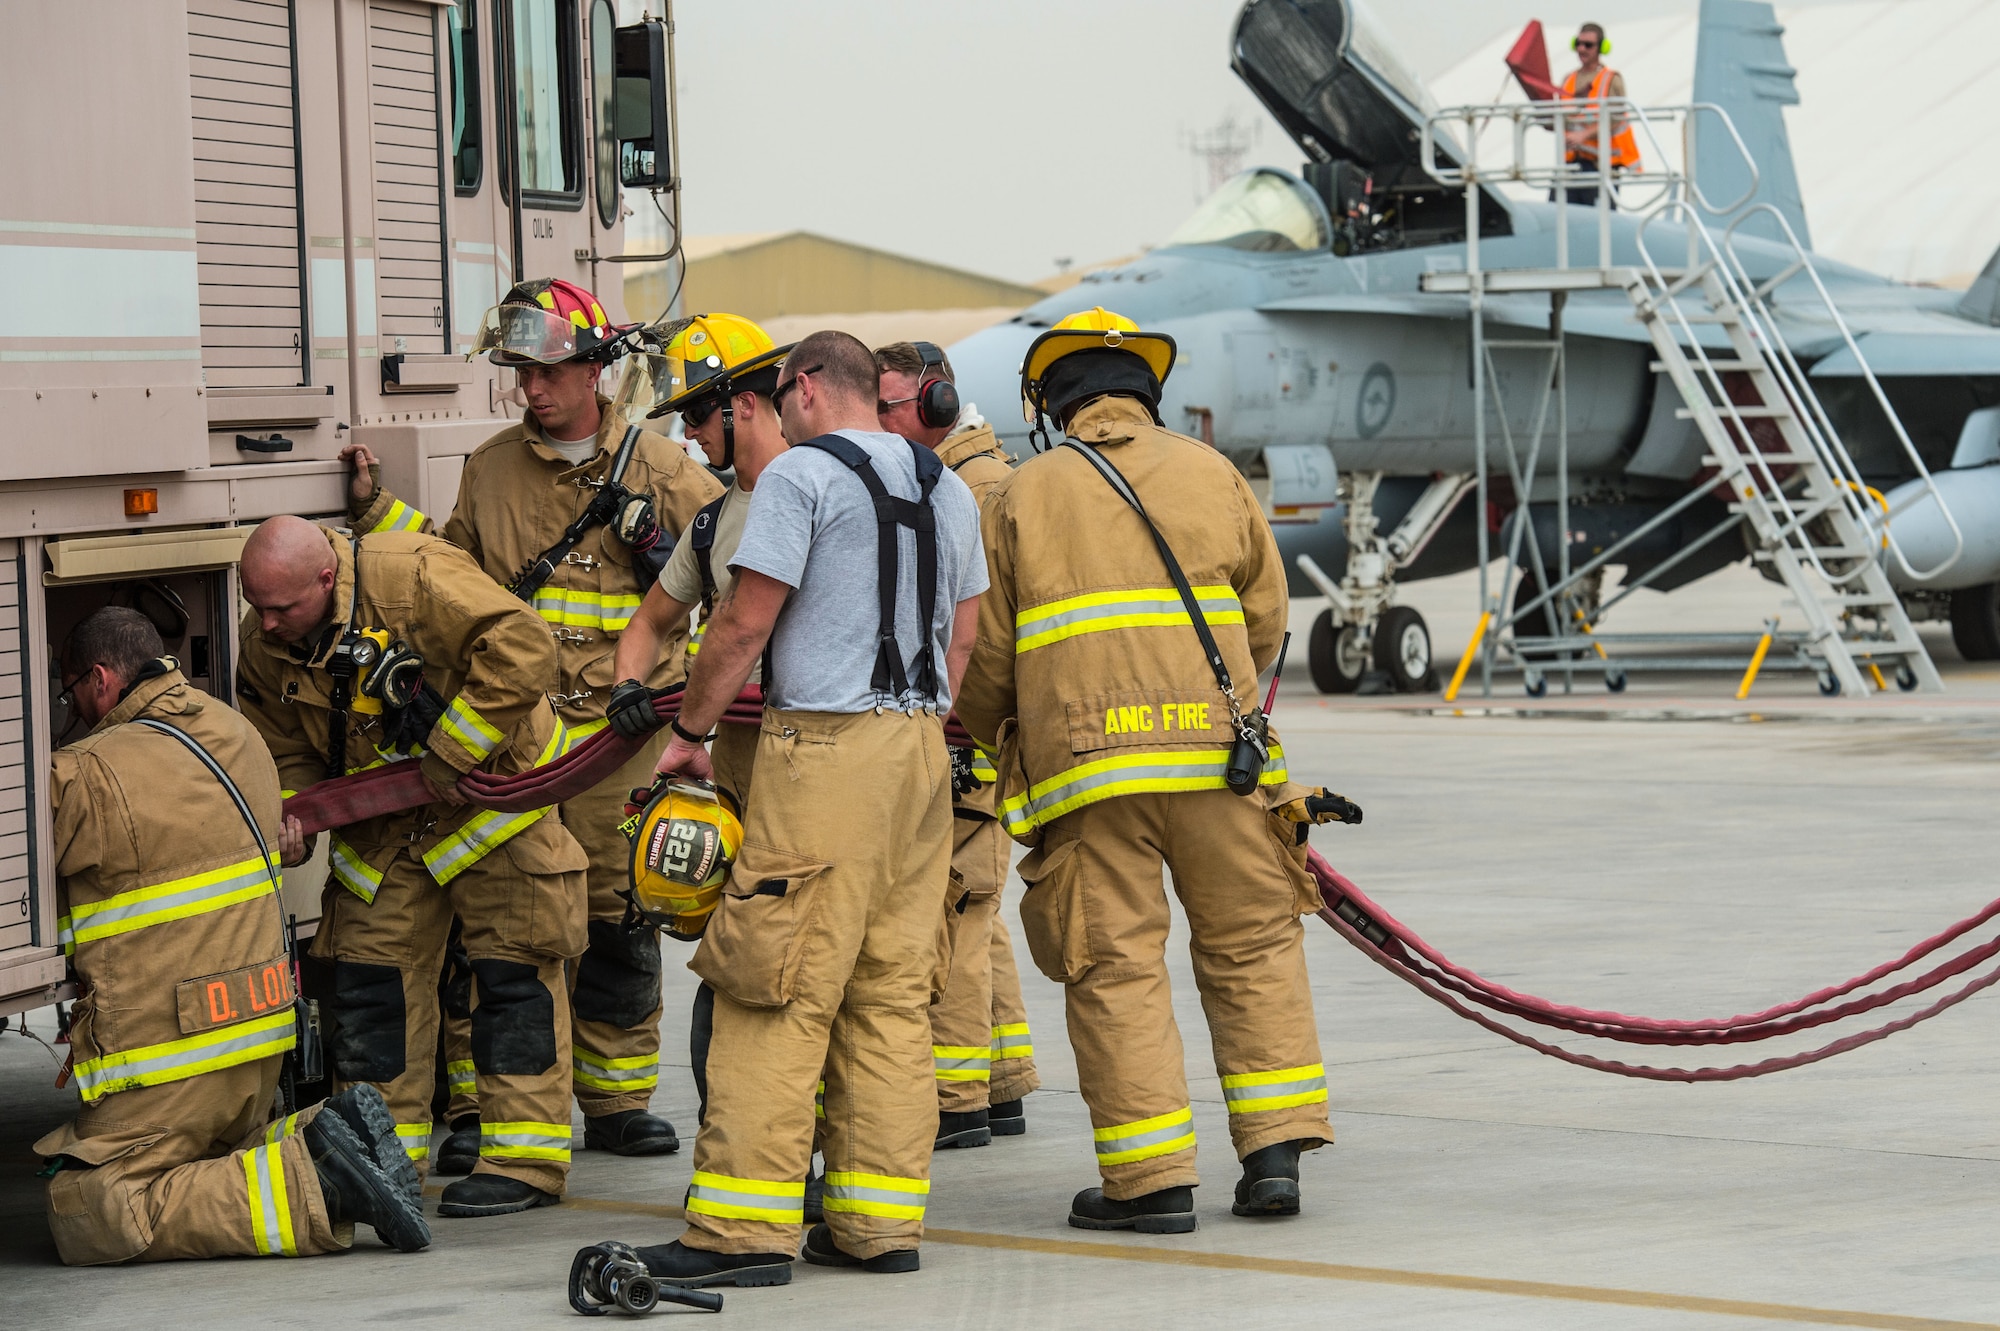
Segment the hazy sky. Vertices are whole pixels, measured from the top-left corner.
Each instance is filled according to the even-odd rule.
[[[685,213],[689,234],[807,229],[1019,281],[1052,273],[1058,256],[1086,263],[1130,253],[1171,233],[1203,193],[1206,176],[1187,143],[1231,114],[1253,128],[1248,160],[1297,169],[1303,156],[1228,67],[1229,34],[1241,0],[754,0],[676,5]],[[1696,0],[1616,0],[1558,4],[1503,0],[1405,0],[1376,6],[1379,23],[1413,71],[1430,78],[1497,33],[1540,16],[1555,37],[1594,17],[1616,34],[1620,18],[1693,10]]]

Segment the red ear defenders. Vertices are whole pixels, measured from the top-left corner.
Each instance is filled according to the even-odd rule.
[[[920,422],[928,429],[942,428],[955,423],[961,413],[961,401],[955,385],[940,373],[945,362],[943,352],[933,343],[920,341],[912,343],[922,360],[916,392],[916,405]]]
[[[1612,43],[1608,36],[1600,36],[1599,52],[1600,56],[1608,56],[1612,49]],[[1576,50],[1578,45],[1578,37],[1573,37],[1570,44],[1572,51]]]

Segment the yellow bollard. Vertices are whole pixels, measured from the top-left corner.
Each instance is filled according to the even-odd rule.
[[[1492,618],[1492,612],[1486,611],[1481,616],[1442,699],[1447,702],[1454,701],[1460,689]]]
[[[1766,629],[1755,650],[1751,661],[1740,683],[1736,696],[1739,701],[1747,699],[1773,641],[1776,620],[1767,621]]]

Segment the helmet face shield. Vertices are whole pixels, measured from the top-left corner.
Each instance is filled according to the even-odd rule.
[[[550,365],[566,362],[578,354],[582,330],[565,317],[533,306],[506,304],[489,308],[482,319],[480,330],[467,359],[486,351],[493,363],[504,365],[531,363]]]
[[[635,352],[624,357],[622,374],[613,397],[613,410],[631,423],[658,414],[662,405],[681,391],[684,385],[685,367],[679,358],[650,352]]]

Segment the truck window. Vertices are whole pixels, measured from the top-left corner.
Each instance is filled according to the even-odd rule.
[[[449,10],[451,75],[453,93],[452,124],[453,173],[456,192],[462,195],[477,194],[483,175],[483,152],[478,53],[477,0],[467,0],[460,6]]]
[[[524,202],[557,203],[572,207],[580,204],[583,188],[581,167],[579,27],[575,0],[511,0],[518,175]]]

